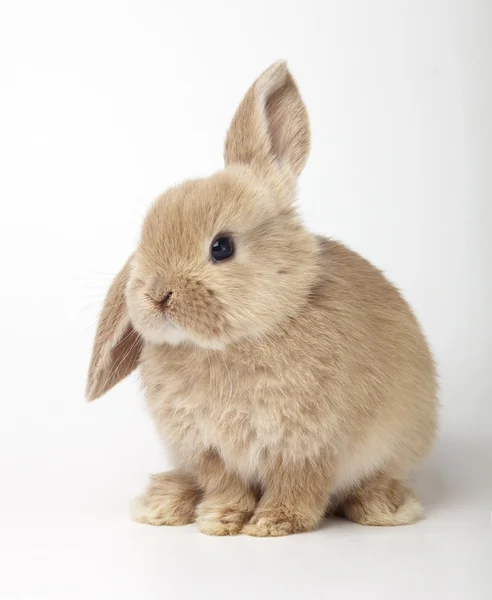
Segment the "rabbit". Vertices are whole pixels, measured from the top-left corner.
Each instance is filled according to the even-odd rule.
[[[296,209],[296,182],[306,162],[311,144],[307,110],[285,61],[272,64],[250,87],[235,114],[225,139],[225,168],[207,178],[187,181],[167,191],[155,201],[144,220],[138,246],[115,278],[105,300],[96,333],[87,386],[87,398],[94,401],[139,366],[149,411],[177,469],[152,476],[147,491],[133,503],[133,519],[153,525],[184,525],[195,521],[200,531],[212,535],[280,536],[317,529],[326,514],[335,512],[359,524],[379,526],[409,524],[421,518],[421,503],[405,484],[409,474],[429,451],[435,438],[437,426],[437,392],[435,364],[424,335],[407,302],[376,267],[340,243],[311,233],[303,224]]]

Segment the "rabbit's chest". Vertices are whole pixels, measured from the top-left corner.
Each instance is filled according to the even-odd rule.
[[[263,365],[246,365],[214,359],[209,355],[201,359],[177,360],[178,356],[155,359],[150,356],[143,361],[142,370],[149,405],[163,437],[180,458],[186,459],[212,447],[218,449],[222,457],[230,466],[252,476],[261,468],[261,462],[276,455],[298,452],[302,437],[302,429],[299,425],[299,408],[286,388],[286,384],[271,370]]]

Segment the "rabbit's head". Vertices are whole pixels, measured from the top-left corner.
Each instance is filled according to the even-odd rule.
[[[101,395],[135,368],[143,344],[191,344],[202,348],[221,350],[244,337],[256,338],[275,333],[299,308],[306,299],[316,274],[316,241],[303,227],[294,208],[296,180],[305,164],[309,150],[309,125],[306,110],[295,83],[284,61],[273,65],[253,83],[235,114],[225,142],[225,169],[208,178],[186,182],[169,190],[154,203],[145,219],[138,247],[116,278],[108,293],[99,323],[90,370],[87,394],[91,400]]]

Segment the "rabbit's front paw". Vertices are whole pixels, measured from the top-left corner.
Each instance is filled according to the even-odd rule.
[[[209,500],[205,499],[198,507],[196,517],[196,521],[201,532],[210,535],[221,536],[234,535],[238,535],[241,531],[245,523],[247,523],[253,513],[254,507],[253,501],[247,499],[239,505],[232,507]]]
[[[253,536],[260,537],[278,537],[300,532],[309,531],[315,528],[318,524],[318,519],[313,516],[289,510],[283,507],[273,508],[258,509],[254,514],[250,521],[243,528],[242,533]]]
[[[176,472],[170,472],[151,476],[151,481],[145,493],[133,501],[131,508],[132,517],[136,521],[153,525],[168,525],[175,526],[188,524],[193,522],[195,509],[199,494],[193,483],[184,476]]]

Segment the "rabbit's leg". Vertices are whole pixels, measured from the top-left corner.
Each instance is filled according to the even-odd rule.
[[[172,471],[151,476],[151,480],[145,493],[132,502],[132,516],[134,520],[153,525],[183,525],[193,522],[195,509],[200,496],[199,491],[194,482],[185,475],[177,471]]]
[[[361,485],[347,496],[338,507],[338,511],[348,519],[366,525],[385,526],[409,524],[414,522],[420,518],[422,511],[421,506],[411,490],[405,487],[399,480],[383,475],[379,475]]]
[[[313,461],[306,461],[302,463],[289,465],[282,461],[277,468],[272,468],[266,475],[264,483],[264,493],[251,520],[243,529],[243,533],[259,537],[272,536],[280,536],[315,529],[322,520],[329,500],[329,492],[333,473],[331,469],[324,464],[317,464]]]
[[[257,500],[254,491],[248,486],[233,472],[227,470],[222,460],[215,451],[210,451],[200,456],[194,468],[196,478],[203,491],[203,498],[197,507],[196,520],[200,530],[205,534],[222,536],[227,535],[237,535],[253,513]]]

